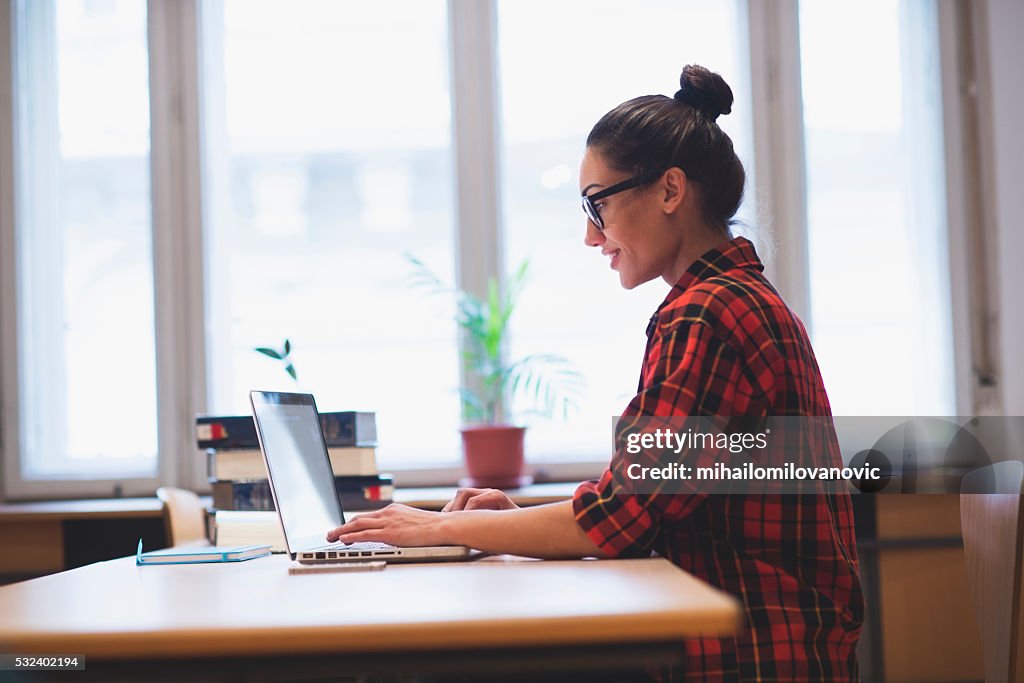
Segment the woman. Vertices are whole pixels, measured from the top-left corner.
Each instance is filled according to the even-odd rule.
[[[830,407],[805,328],[762,274],[763,267],[750,241],[732,236],[729,227],[741,200],[745,179],[743,167],[716,118],[731,111],[732,91],[718,75],[698,66],[685,67],[675,97],[645,96],[623,103],[604,116],[591,131],[579,176],[587,222],[585,244],[601,249],[627,290],[660,276],[672,289],[651,320],[639,389],[623,416],[829,416]],[[747,624],[735,638],[686,640],[686,678],[754,680],[848,680],[857,678],[855,652],[863,613],[850,502],[848,495],[650,495],[622,489],[622,459],[615,457],[599,481],[582,483],[571,501],[519,510],[501,491],[462,489],[440,514],[394,505],[329,532],[328,540],[386,542],[399,545],[460,544],[492,552],[551,558],[643,556],[655,552],[742,600]],[[818,458],[832,465],[838,453],[833,440]]]

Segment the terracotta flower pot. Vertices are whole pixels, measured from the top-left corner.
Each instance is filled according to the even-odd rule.
[[[524,437],[526,429],[522,427],[504,426],[474,426],[461,429],[464,458],[468,477],[459,483],[471,487],[512,488],[526,485],[532,482],[532,478],[523,476],[524,460]]]

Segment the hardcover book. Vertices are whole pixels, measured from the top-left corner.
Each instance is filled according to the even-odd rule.
[[[170,548],[142,553],[142,541],[140,538],[138,545],[135,565],[212,563],[223,562],[238,562],[265,556],[271,554],[271,546],[267,544],[204,547],[203,546]]]
[[[213,520],[212,525],[214,532],[214,543],[221,546],[250,545],[269,545],[274,553],[286,552],[287,548],[277,511],[239,511],[219,510],[212,513]],[[348,521],[358,517],[361,513],[357,511],[345,516]],[[328,530],[324,529],[325,537]]]
[[[270,546],[272,553],[287,552],[283,533],[277,512],[263,511],[231,511],[217,510],[214,516],[215,544],[224,546],[261,544]]]
[[[268,481],[264,479],[252,479],[248,480],[218,481],[212,482],[212,497],[213,505],[217,510],[262,511],[276,510]],[[390,503],[394,492],[393,479],[387,475],[374,476],[335,477],[335,486],[344,510],[362,510],[382,507]]]
[[[250,449],[207,450],[207,474],[211,481],[224,480],[267,479],[268,476],[262,454],[258,447]],[[375,447],[329,447],[328,452],[334,476],[374,476],[378,474]]]
[[[243,416],[197,416],[195,425],[197,445],[199,449],[258,449],[259,445],[254,422],[251,415]],[[327,447],[369,447],[377,445],[377,437],[375,412],[342,411],[320,413],[320,420]]]

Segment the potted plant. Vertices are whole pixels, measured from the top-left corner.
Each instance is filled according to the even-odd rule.
[[[551,354],[536,354],[513,360],[507,357],[509,322],[528,275],[528,261],[524,260],[509,280],[505,291],[501,292],[496,277],[489,280],[486,298],[445,285],[424,263],[412,256],[406,256],[415,268],[413,283],[434,293],[454,295],[456,299],[456,320],[463,337],[464,384],[459,388],[464,426],[460,429],[467,476],[461,483],[470,486],[505,488],[525,485],[533,480],[524,474],[524,439],[526,428],[507,417],[513,405],[521,407],[520,415],[549,417],[558,412],[564,416],[574,407],[582,388],[582,378],[565,358]]]

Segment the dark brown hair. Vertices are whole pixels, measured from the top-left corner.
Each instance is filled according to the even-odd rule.
[[[730,113],[733,97],[730,87],[719,75],[699,65],[686,65],[682,71],[679,90],[673,98],[662,95],[642,96],[620,104],[600,119],[587,137],[587,147],[595,149],[615,169],[633,175],[660,172],[672,167],[680,167],[691,181],[697,183],[704,216],[709,223],[727,231],[742,199],[745,181],[745,172],[729,138],[716,123],[718,116]]]

